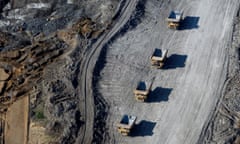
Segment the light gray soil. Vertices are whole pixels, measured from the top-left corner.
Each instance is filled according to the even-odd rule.
[[[69,27],[82,17],[88,17],[95,21],[97,26],[105,31],[97,38],[89,38],[77,34],[77,47],[61,59],[45,68],[45,73],[36,87],[36,95],[31,95],[31,117],[35,118],[35,110],[42,110],[47,120],[46,125],[48,134],[57,136],[56,143],[75,143],[87,144],[91,143],[118,144],[122,143],[153,144],[183,144],[206,143],[233,143],[239,135],[239,107],[238,88],[239,80],[238,57],[235,50],[239,48],[238,31],[233,34],[233,30],[239,31],[239,25],[232,26],[240,21],[235,18],[239,9],[240,0],[205,0],[197,1],[183,0],[179,1],[163,0],[96,0],[92,1],[78,0],[43,1],[33,0],[5,0],[0,3],[1,14],[0,19],[0,29],[18,35],[24,35],[23,40],[31,41],[32,36],[37,36],[40,32],[47,36],[57,30]],[[119,134],[116,129],[116,125],[123,114],[137,115],[137,123],[129,136],[125,137]],[[139,81],[146,81],[148,85],[154,78],[152,91],[146,103],[139,103],[134,99],[133,92]],[[169,50],[168,58],[164,67],[160,70],[151,67],[150,56],[156,48]],[[179,30],[172,30],[167,28],[166,18],[171,10],[179,10],[184,12],[184,18]],[[1,46],[0,50],[16,48],[17,41],[8,47]]]
[[[207,124],[205,129],[203,129],[202,134],[199,140],[199,143],[209,143],[226,144],[224,143],[232,144],[232,143],[236,144],[240,143],[240,139],[239,134],[240,127],[239,123],[240,117],[239,113],[240,109],[239,104],[240,96],[239,98],[240,90],[239,88],[240,84],[239,61],[240,34],[239,32],[240,28],[240,23],[239,12],[238,10],[237,16],[234,20],[234,26],[232,38],[232,44],[229,48],[229,57],[228,76],[228,80],[226,84],[225,91],[222,96],[223,96],[219,101],[219,102],[213,115],[211,120]]]
[[[107,126],[110,136],[108,143],[138,143],[191,144],[197,142],[205,123],[209,121],[217,103],[221,96],[225,81],[227,80],[228,50],[231,45],[232,32],[234,19],[239,7],[239,1],[230,1],[218,0],[210,1],[206,0],[200,1],[183,1],[179,2],[167,1],[154,1],[148,0],[141,9],[140,21],[130,21],[128,27],[128,31],[124,30],[118,37],[111,41],[105,51],[103,62],[105,62],[103,70],[99,74],[99,80],[97,88],[99,92],[106,100],[109,105],[109,114],[107,122]],[[139,80],[151,80],[154,76],[155,79],[149,101],[146,103],[140,103],[136,102],[133,96],[133,90],[136,86]],[[122,137],[116,130],[116,124],[123,114],[128,114],[138,116],[137,124],[130,137]],[[186,18],[180,31],[168,30],[165,19],[170,10],[183,10]],[[166,65],[163,70],[158,70],[150,67],[150,57],[155,48],[169,49],[169,57]]]

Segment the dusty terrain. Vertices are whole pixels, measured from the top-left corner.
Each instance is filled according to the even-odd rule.
[[[239,10],[237,16],[234,20],[234,26],[232,38],[232,42],[231,46],[228,51],[229,55],[228,70],[228,79],[226,83],[222,97],[219,101],[209,123],[206,123],[201,135],[199,139],[199,143],[232,143],[236,144],[240,143],[239,130],[240,126],[239,124],[240,120],[239,109],[240,111],[239,104],[239,86],[240,82],[239,67],[239,51],[240,39],[240,35],[239,31],[240,27]]]
[[[227,78],[228,52],[231,43],[233,24],[233,20],[239,8],[239,1],[228,1],[220,0],[210,1],[182,1],[181,2],[165,1],[146,1],[145,6],[144,15],[140,17],[141,22],[133,29],[128,31],[114,40],[110,42],[106,49],[103,69],[99,74],[99,81],[97,86],[100,94],[104,97],[110,106],[109,111],[109,115],[107,123],[110,136],[108,143],[164,143],[162,144],[187,143],[191,144],[197,142],[205,123],[208,121],[222,93],[224,84]],[[118,134],[115,127],[117,121],[124,114],[129,114],[138,116],[138,124],[132,137],[123,137]],[[151,99],[146,103],[137,103],[133,96],[133,90],[139,80],[144,80],[148,81],[154,77],[156,77],[153,85]],[[166,67],[162,70],[151,69],[149,59],[152,53],[155,48],[168,49],[170,53],[167,62]],[[174,31],[167,29],[165,19],[168,13],[172,9],[184,10],[185,20],[180,31]],[[132,23],[130,22],[130,28]]]
[[[5,143],[8,144],[27,144],[28,142],[28,128],[29,110],[29,106],[28,108],[29,102],[29,97],[23,97],[23,98],[19,100],[9,107],[8,112],[6,116],[5,131]]]
[[[21,105],[16,114],[29,108],[29,119],[25,122],[27,115],[21,115],[24,122],[19,125],[26,128],[17,128],[16,132],[20,131],[29,132],[28,139],[25,135],[16,139],[28,143],[61,143],[65,144],[74,143],[81,144],[96,143],[127,143],[176,144],[211,143],[238,143],[239,120],[237,96],[238,80],[238,54],[239,43],[237,33],[239,21],[237,17],[240,2],[236,0],[204,0],[200,1],[140,0],[95,0],[91,1],[75,0],[50,1],[26,0],[5,0],[0,3],[1,14],[0,19],[1,38],[0,45],[1,77],[0,75],[1,118],[13,114],[11,107],[24,97],[30,99],[29,105]],[[121,136],[116,130],[116,124],[124,113],[137,116],[137,123],[129,137]],[[136,102],[133,95],[133,90],[137,85],[137,81],[145,81],[148,85],[154,78],[152,91],[148,100],[144,103]],[[164,68],[160,70],[152,68],[150,62],[150,56],[156,48],[169,49],[169,55]],[[171,10],[179,10],[184,12],[184,19],[178,31],[168,29],[165,20]],[[10,117],[8,121],[1,119],[1,125],[8,134],[3,135],[3,128],[1,128],[1,140],[7,143],[11,135],[8,131],[17,121],[10,122]]]

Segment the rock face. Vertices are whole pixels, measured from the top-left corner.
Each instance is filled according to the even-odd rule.
[[[10,0],[1,0],[0,3],[0,12],[2,12],[2,10],[9,1]]]
[[[30,96],[30,109],[31,121],[40,123],[40,127],[44,127],[44,132],[41,134],[46,134],[51,137],[49,143],[74,143],[78,136],[80,127],[85,123],[81,120],[81,112],[79,103],[79,99],[82,99],[77,90],[80,70],[80,64],[83,57],[83,52],[89,49],[94,39],[97,39],[105,30],[110,25],[116,9],[118,5],[119,0],[64,0],[2,0],[0,3],[0,61],[0,103],[6,106],[24,96]],[[37,139],[36,136],[31,139]]]
[[[15,9],[16,8],[21,8],[25,6],[26,6],[26,4],[34,3],[38,4],[39,2],[39,0],[10,0],[11,6],[11,8]],[[41,0],[41,3],[57,3],[63,1],[63,0],[58,1],[56,0]]]

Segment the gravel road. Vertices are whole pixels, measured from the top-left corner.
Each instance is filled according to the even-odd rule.
[[[93,75],[92,77],[94,67],[99,56],[101,51],[101,48],[111,39],[128,20],[130,18],[131,14],[135,7],[137,2],[137,0],[133,0],[129,1],[126,1],[124,4],[119,17],[116,24],[106,33],[96,41],[90,50],[86,51],[82,62],[81,63],[81,73],[79,81],[81,81],[80,88],[79,86],[79,91],[83,97],[80,101],[83,111],[82,110],[83,120],[85,123],[83,127],[81,128],[80,135],[77,141],[77,143],[81,142],[83,144],[87,143],[91,143],[93,140],[93,130],[97,131],[98,130],[93,128],[94,124],[94,100],[92,90],[92,81]]]
[[[240,1],[236,0],[206,0],[196,1],[182,0],[177,2],[171,1],[160,1],[148,0],[144,5],[144,13],[137,25],[131,20],[126,27],[131,28],[132,24],[136,27],[119,34],[117,39],[109,43],[105,57],[105,64],[103,69],[100,73],[98,84],[98,90],[110,106],[109,115],[107,122],[107,127],[109,130],[110,137],[107,143],[123,143],[180,144],[191,144],[196,143],[203,128],[208,121],[222,93],[223,87],[226,80],[228,63],[228,51],[231,41],[233,20],[239,8]],[[117,133],[115,125],[123,114],[128,114],[138,116],[137,124],[130,137],[124,137]],[[152,89],[153,91],[147,103],[142,103],[136,102],[133,96],[133,90],[136,86],[138,81],[142,80],[149,82],[154,76],[155,78]],[[166,65],[163,70],[159,70],[151,68],[149,59],[155,48],[165,49],[169,49],[169,56]],[[179,31],[169,30],[166,26],[166,18],[170,10],[179,10],[184,11],[185,19]]]

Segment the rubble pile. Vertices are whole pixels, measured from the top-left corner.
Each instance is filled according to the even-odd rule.
[[[44,39],[39,40],[41,41],[34,42],[34,44],[18,49],[3,51],[0,54],[0,95],[0,103],[3,108],[12,103],[23,96],[25,96],[31,91],[32,87],[36,84],[38,80],[40,80],[42,74],[45,66],[54,61],[58,57],[66,51],[67,46],[64,42],[60,40],[55,37]]]

